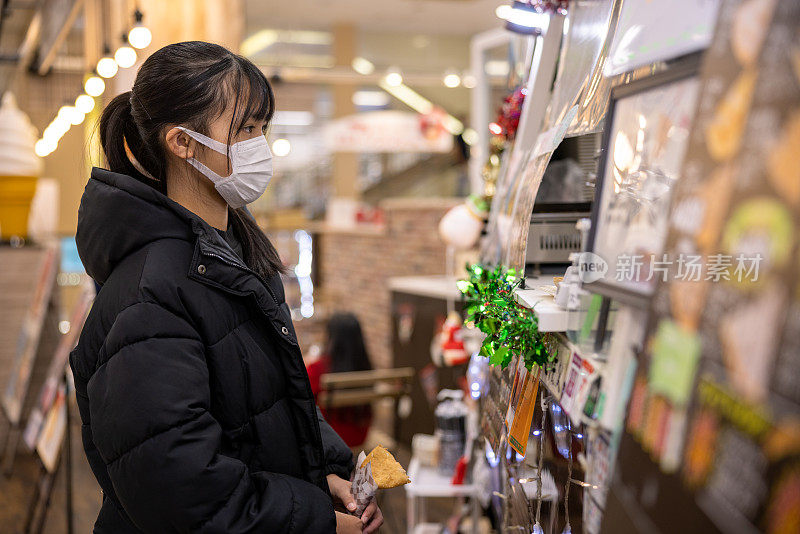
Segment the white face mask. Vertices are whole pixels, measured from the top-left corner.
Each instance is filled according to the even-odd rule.
[[[234,209],[239,208],[256,200],[263,194],[273,174],[272,165],[272,156],[267,139],[262,135],[243,141],[235,143],[229,146],[197,132],[179,126],[178,128],[186,133],[200,143],[224,155],[228,155],[229,149],[232,171],[228,177],[222,177],[202,163],[194,158],[188,158],[186,161],[211,180],[215,185],[216,189],[229,205]]]

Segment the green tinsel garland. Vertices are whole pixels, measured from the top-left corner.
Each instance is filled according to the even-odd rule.
[[[520,285],[521,279],[517,279],[515,271],[498,266],[492,270],[476,264],[467,267],[470,275],[468,280],[459,280],[457,284],[460,291],[465,295],[467,302],[465,322],[473,322],[476,327],[486,334],[480,354],[489,358],[492,365],[499,365],[505,368],[515,354],[523,356],[526,367],[530,369],[534,364],[542,366],[554,359],[547,347],[548,335],[539,332],[537,319],[533,311],[517,303],[514,297],[514,290]]]

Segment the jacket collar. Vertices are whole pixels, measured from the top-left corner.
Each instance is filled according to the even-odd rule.
[[[206,221],[162,193],[130,176],[94,167],[83,194],[78,212],[78,224],[76,239],[79,255],[89,275],[101,285],[105,282],[118,264],[133,252],[148,244],[161,239],[180,239],[195,244],[188,276],[197,281],[240,296],[253,295],[260,310],[275,325],[278,335],[296,345],[296,337],[287,314],[281,312],[281,305],[285,300],[279,274],[265,281],[247,267],[226,242]]]

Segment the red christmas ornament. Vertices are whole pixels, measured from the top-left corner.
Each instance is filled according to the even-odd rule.
[[[461,317],[456,315],[451,315],[445,323],[443,327],[442,335],[443,339],[441,347],[442,351],[442,359],[445,365],[451,366],[463,364],[468,360],[468,356],[465,350],[463,342],[463,335]]]
[[[506,141],[511,141],[514,137],[518,127],[522,109],[527,90],[523,87],[519,87],[503,100],[504,102],[499,111],[498,117],[492,125],[498,127],[493,129],[490,126],[490,130],[494,134],[501,137]]]
[[[431,140],[438,138],[445,129],[444,126],[444,118],[446,117],[446,113],[442,108],[436,107],[430,113],[421,115],[420,118],[420,130],[425,138]]]
[[[541,13],[542,12],[548,12],[566,15],[568,10],[569,0],[530,0],[522,2],[529,5]]]

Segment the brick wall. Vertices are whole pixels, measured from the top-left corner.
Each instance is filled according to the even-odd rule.
[[[385,214],[385,227],[381,229],[364,229],[342,230],[326,228],[320,229],[320,255],[318,259],[321,275],[321,285],[314,293],[320,295],[322,308],[327,312],[350,311],[357,315],[361,322],[368,350],[374,366],[379,368],[392,366],[390,293],[387,280],[396,276],[445,274],[445,247],[438,234],[439,220],[450,208],[464,200],[447,198],[410,198],[406,199],[388,199],[381,204]]]

